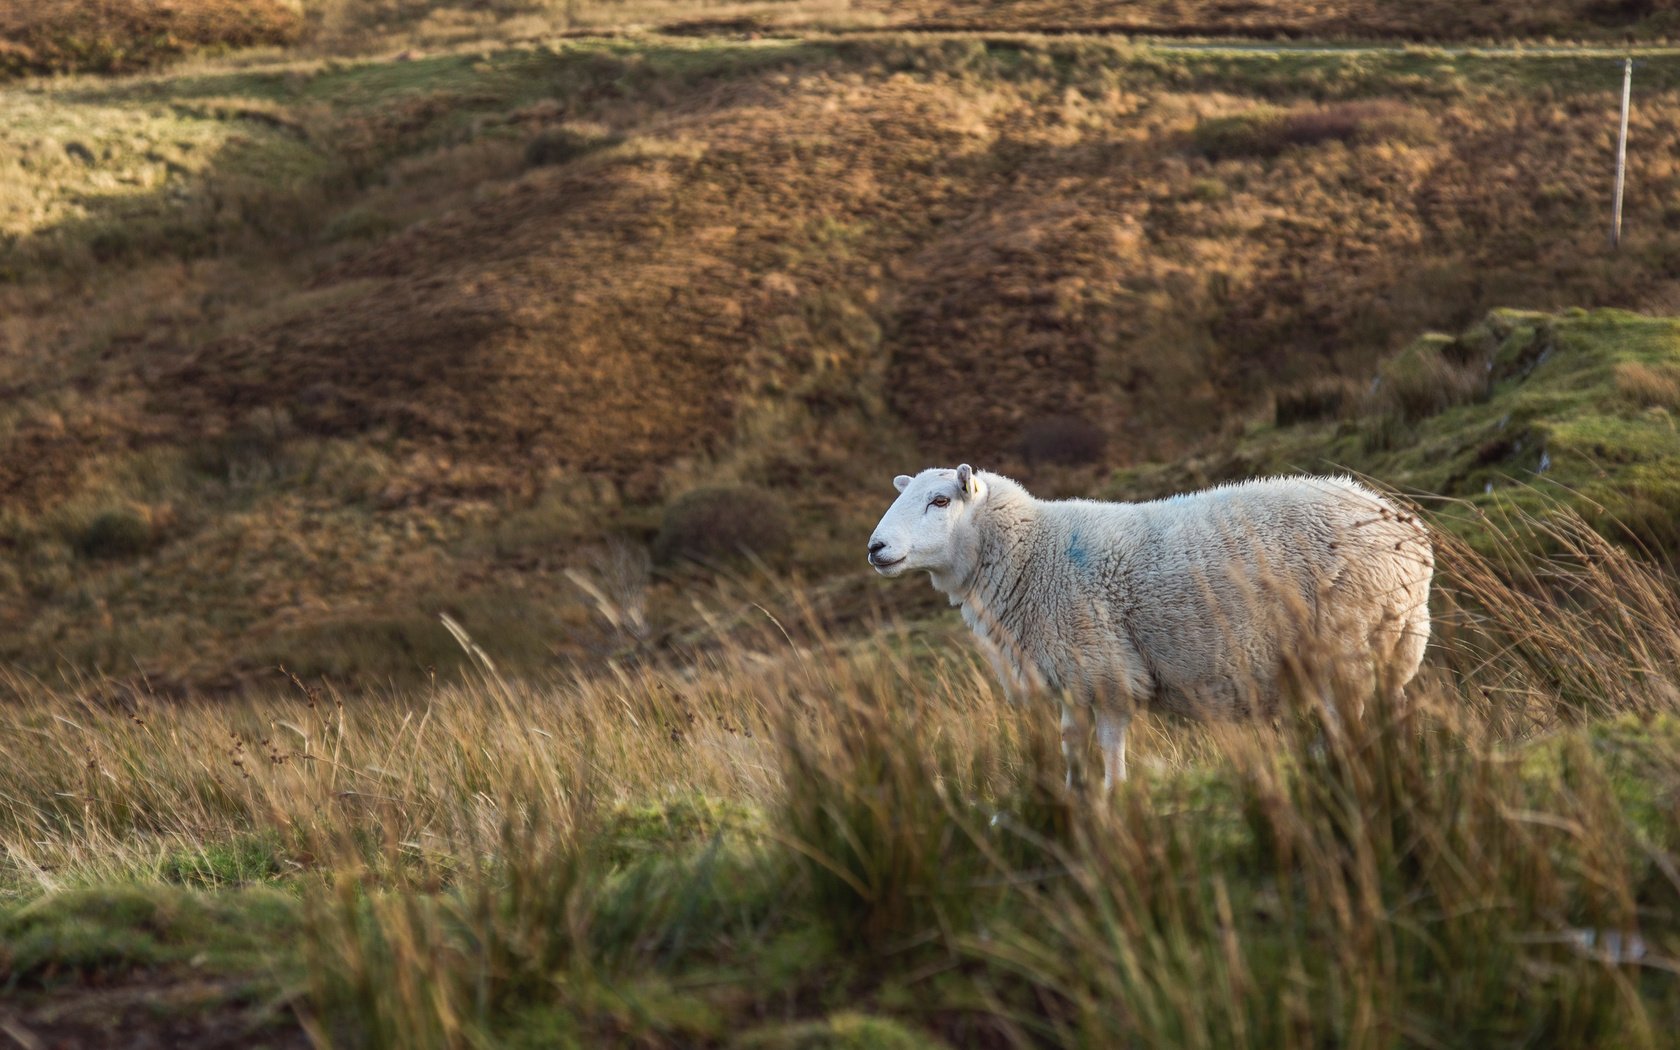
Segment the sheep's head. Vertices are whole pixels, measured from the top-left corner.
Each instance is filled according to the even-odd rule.
[[[970,557],[973,544],[972,514],[984,500],[988,486],[979,474],[966,464],[955,469],[939,468],[925,470],[914,477],[900,475],[893,480],[900,494],[882,518],[870,538],[868,557],[871,565],[883,576],[894,577],[917,570],[930,572],[935,578],[950,577]]]

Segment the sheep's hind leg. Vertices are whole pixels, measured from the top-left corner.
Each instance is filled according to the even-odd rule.
[[[1082,751],[1086,744],[1083,721],[1075,705],[1064,701],[1061,706],[1061,745],[1066,767],[1066,785],[1071,790],[1081,788],[1083,784]]]
[[[1103,786],[1105,793],[1113,790],[1115,784],[1126,778],[1126,736],[1132,716],[1130,711],[1098,706],[1095,713],[1096,732],[1103,759],[1104,771]]]

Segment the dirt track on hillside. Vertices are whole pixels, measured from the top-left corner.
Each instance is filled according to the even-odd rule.
[[[1167,36],[1245,37],[1261,39],[1380,39],[1441,42],[1484,38],[1593,37],[1630,33],[1646,38],[1680,29],[1676,22],[1646,22],[1659,12],[1653,0],[1543,0],[1517,5],[1494,0],[1425,0],[1397,4],[1388,0],[1045,0],[937,0],[909,5],[883,0],[868,0],[867,6],[898,23],[933,30],[1096,32]]]

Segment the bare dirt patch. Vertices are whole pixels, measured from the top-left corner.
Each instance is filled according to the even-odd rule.
[[[0,1011],[0,1033],[27,1050],[263,1050],[303,1050],[313,1045],[288,1012],[278,1012],[267,1002],[251,1001],[237,982],[160,972],[134,975],[100,986],[71,987],[22,995]]]
[[[1514,5],[1495,0],[1421,0],[1404,4],[1375,0],[1236,0],[1073,0],[932,0],[914,5],[906,21],[929,28],[1140,33],[1195,36],[1240,36],[1272,38],[1451,40],[1548,36],[1573,37],[1631,33],[1650,35],[1676,30],[1676,21],[1650,0],[1552,0]],[[905,4],[871,2],[870,6],[905,15]]]

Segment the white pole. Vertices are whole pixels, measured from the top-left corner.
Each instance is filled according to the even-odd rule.
[[[1612,226],[1610,239],[1612,248],[1619,248],[1621,236],[1626,154],[1633,60],[1629,58],[1625,61],[1619,136],[1617,150]]]

